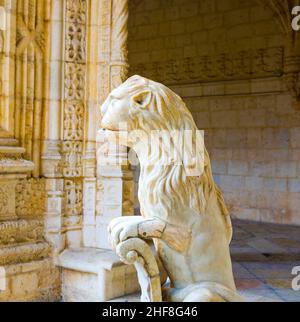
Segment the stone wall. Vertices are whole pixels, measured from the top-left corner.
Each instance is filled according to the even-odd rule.
[[[199,128],[205,130],[207,146],[211,156],[214,175],[216,181],[222,189],[231,212],[234,217],[260,221],[290,224],[300,224],[299,207],[300,193],[300,150],[297,138],[300,132],[299,124],[300,118],[299,111],[295,111],[292,107],[290,95],[283,93],[279,94],[273,93],[257,93],[250,95],[215,97],[185,97],[186,88],[182,89],[176,88],[185,98],[186,103],[192,111]],[[262,87],[268,82],[264,80]]]
[[[48,55],[49,39],[50,2],[42,0],[32,1],[15,1],[1,0],[0,5],[2,12],[2,24],[0,32],[0,277],[1,281],[0,292],[0,301],[31,300],[58,300],[60,296],[60,282],[59,269],[53,264],[53,247],[45,238],[44,216],[46,211],[46,181],[40,177],[41,161],[41,145],[43,122],[43,117],[47,95],[49,70],[45,68]]]
[[[291,95],[287,91],[282,76],[284,72],[284,38],[270,8],[261,6],[254,0],[203,1],[194,0],[188,1],[174,0],[166,1],[153,0],[149,1],[135,1],[130,10],[129,47],[129,57],[131,74],[139,74],[167,84],[183,97],[194,116],[199,128],[206,131],[206,144],[211,155],[215,179],[224,192],[227,203],[233,216],[238,218],[289,224],[300,224],[299,208],[300,204],[300,151],[298,142],[300,133],[300,113],[295,109]]]
[[[256,0],[237,1],[233,0],[224,1],[196,0],[185,1],[181,0],[148,0],[130,2],[129,43],[129,49],[131,73],[144,73],[153,78],[170,84],[187,83],[219,80],[252,78],[254,76],[273,76],[282,72],[276,64],[281,59],[280,48],[283,44],[283,38],[280,33],[279,27],[275,21],[271,19],[273,12],[269,9],[258,5]],[[270,58],[268,62],[269,66],[262,67],[263,61],[266,56]]]

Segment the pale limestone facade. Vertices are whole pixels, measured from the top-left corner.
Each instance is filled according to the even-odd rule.
[[[101,154],[96,154],[96,138],[101,118],[99,107],[110,91],[134,72],[167,84],[183,97],[196,118],[198,127],[207,131],[206,144],[211,155],[215,179],[220,185],[234,217],[281,223],[300,224],[300,193],[299,34],[290,29],[290,13],[293,1],[271,0],[221,1],[203,0],[0,0],[0,7],[5,8],[5,21],[0,24],[0,264],[6,270],[6,290],[0,292],[0,300],[92,300],[107,300],[133,292],[138,288],[134,268],[122,265],[110,249],[107,240],[106,226],[114,217],[134,214],[134,196],[133,173],[126,163],[126,149],[117,152],[124,157],[124,165],[119,167],[96,167]]]
[[[228,0],[224,1],[198,0],[185,1],[177,0],[163,1],[131,1],[129,25],[129,53],[130,75],[139,74],[168,85],[182,96],[191,110],[199,128],[206,131],[206,144],[211,155],[213,171],[217,182],[223,190],[232,215],[236,218],[287,224],[300,224],[299,204],[300,200],[300,155],[299,146],[300,120],[298,98],[299,93],[290,82],[292,77],[289,72],[292,60],[297,71],[299,34],[292,33],[289,20],[284,21],[284,10],[280,16],[284,22],[279,23],[274,8],[284,7],[289,1],[242,1]]]

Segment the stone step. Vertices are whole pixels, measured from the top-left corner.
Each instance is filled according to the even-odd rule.
[[[58,264],[61,268],[62,272],[62,299],[66,302],[103,302],[138,292],[140,289],[134,265],[126,265],[120,261],[116,254],[112,251],[103,249],[85,248],[68,249],[61,253],[59,257]]]
[[[0,266],[9,265],[19,263],[26,263],[33,261],[41,260],[49,257],[51,253],[51,247],[48,243],[44,242],[39,242],[37,243],[30,243],[19,245],[9,246],[5,246],[0,248]]]
[[[11,221],[0,222],[0,248],[4,246],[11,246],[19,244],[28,243],[41,242],[43,241],[44,227],[44,222],[41,220],[15,220]]]

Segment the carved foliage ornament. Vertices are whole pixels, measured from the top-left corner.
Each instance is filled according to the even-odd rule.
[[[284,51],[282,47],[263,49],[256,50],[242,51],[232,54],[225,53],[215,56],[203,56],[192,58],[188,58],[181,60],[172,60],[164,62],[158,62],[139,64],[136,69],[132,70],[131,74],[146,74],[151,78],[167,84],[178,84],[228,80],[249,79],[256,77],[281,76],[283,73],[283,53]]]
[[[68,178],[81,176],[82,172],[82,166],[83,128],[84,120],[85,98],[86,62],[86,38],[87,4],[87,0],[66,0],[65,44],[65,69],[64,92],[65,103],[64,110],[63,137],[64,141],[62,146],[63,158],[63,175]]]
[[[9,210],[9,190],[8,190],[6,185],[2,185],[0,188],[0,213],[2,214],[7,213]]]
[[[82,202],[83,192],[82,184],[81,180],[75,179],[69,179],[65,181],[65,215],[68,217],[76,216],[80,216],[82,212],[82,206],[83,206]],[[79,222],[76,222],[72,224],[79,224]]]
[[[46,194],[45,185],[45,179],[32,179],[28,180],[24,179],[19,181],[16,186],[16,213],[19,218],[33,217],[35,218],[44,216],[45,211],[45,198]]]

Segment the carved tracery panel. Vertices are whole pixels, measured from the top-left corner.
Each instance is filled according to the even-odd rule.
[[[62,173],[65,179],[65,197],[64,226],[66,230],[81,230],[82,216],[83,165],[84,131],[86,104],[86,89],[87,55],[86,48],[87,44],[88,0],[67,0],[63,2],[65,6],[64,45],[64,99],[62,145]]]

